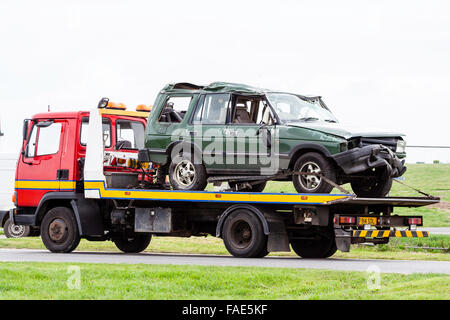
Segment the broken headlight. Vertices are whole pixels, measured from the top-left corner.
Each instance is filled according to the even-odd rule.
[[[396,148],[396,152],[399,153],[405,153],[406,151],[406,142],[404,140],[400,139],[397,142]]]

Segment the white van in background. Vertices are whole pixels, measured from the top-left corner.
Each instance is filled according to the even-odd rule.
[[[7,148],[4,139],[6,139],[0,124],[0,228],[3,228],[4,234],[8,237],[19,237],[28,236],[30,233],[30,228],[27,226],[21,226],[10,223],[9,216],[9,210],[15,207],[12,201],[12,197],[14,192],[15,170],[18,153],[11,153],[12,150],[6,150]]]
[[[14,205],[12,202],[12,197],[14,190],[15,166],[16,168],[17,155],[10,153],[0,153],[0,211],[8,210],[14,207]]]

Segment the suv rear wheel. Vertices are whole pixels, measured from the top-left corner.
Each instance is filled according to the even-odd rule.
[[[308,152],[299,157],[296,161],[294,167],[294,172],[304,172],[317,174],[320,173],[332,181],[336,181],[336,173],[332,164],[320,154],[316,152]],[[321,177],[314,175],[293,175],[292,179],[295,188],[298,193],[329,193],[333,188],[333,186],[329,184]]]
[[[207,180],[206,169],[202,163],[197,164],[194,158],[191,154],[181,154],[172,159],[169,168],[169,177],[170,183],[173,189],[180,190],[204,190],[207,184]]]

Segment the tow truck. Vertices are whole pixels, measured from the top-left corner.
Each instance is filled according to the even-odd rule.
[[[252,258],[263,257],[272,252],[292,250],[302,258],[328,258],[338,250],[349,252],[351,244],[365,242],[377,244],[387,243],[391,237],[428,237],[428,232],[415,230],[424,223],[422,216],[399,216],[394,212],[397,207],[419,207],[439,202],[439,197],[407,197],[359,198],[341,188],[341,193],[329,194],[273,193],[171,190],[151,163],[138,161],[138,150],[144,137],[142,129],[148,114],[111,108],[111,103],[105,98],[89,112],[39,114],[24,122],[23,145],[17,164],[14,199],[16,207],[10,210],[10,217],[15,224],[39,228],[43,243],[50,252],[66,253],[75,250],[82,238],[92,241],[112,241],[124,253],[137,253],[146,249],[153,236],[168,236],[183,237],[211,235],[222,239],[231,256]],[[130,138],[121,140],[121,128],[131,128]]]

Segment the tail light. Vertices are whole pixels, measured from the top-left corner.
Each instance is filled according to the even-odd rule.
[[[356,217],[344,216],[340,216],[339,219],[339,224],[356,224]]]
[[[422,225],[422,218],[408,218],[408,225]]]

